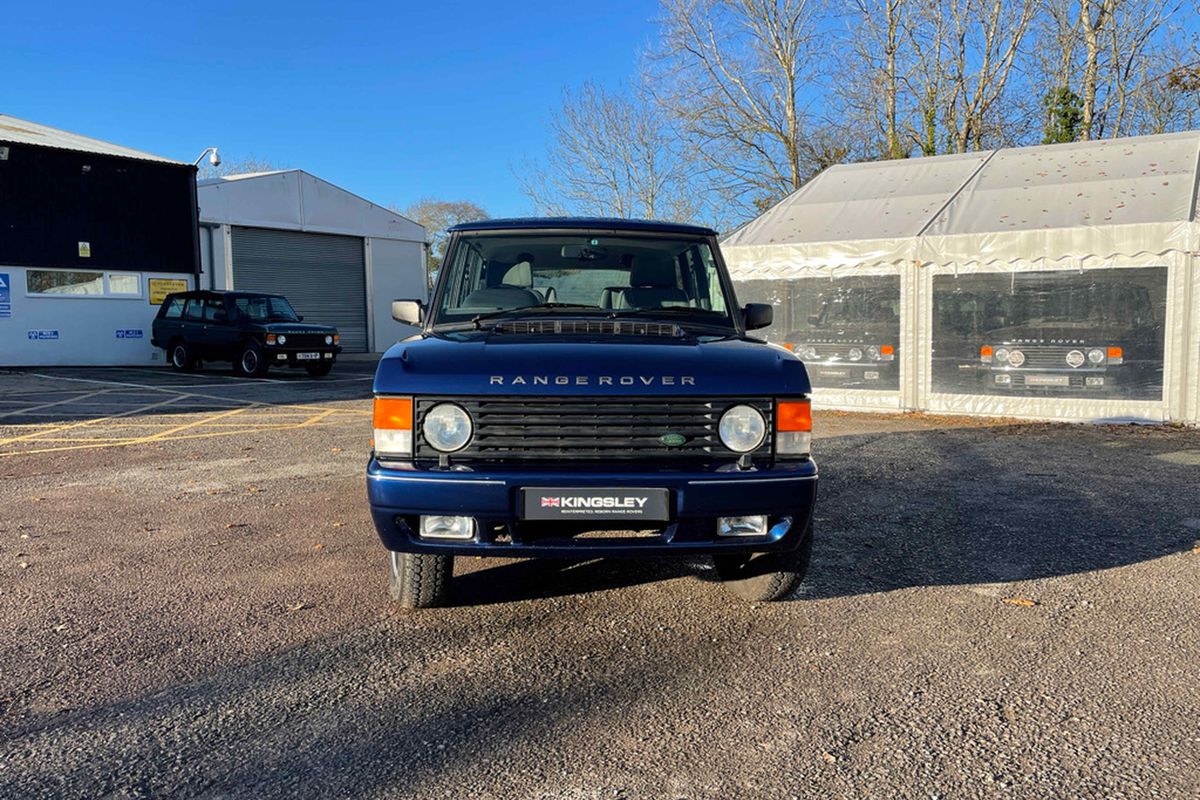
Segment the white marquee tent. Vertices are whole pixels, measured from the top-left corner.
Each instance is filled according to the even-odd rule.
[[[970,413],[1058,419],[1200,420],[1200,224],[1196,217],[1200,132],[1183,133],[831,167],[724,241],[722,246],[742,299],[774,302],[777,317],[766,338],[794,349],[809,365],[816,401],[825,407]]]

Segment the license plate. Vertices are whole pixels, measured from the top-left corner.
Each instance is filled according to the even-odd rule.
[[[529,520],[563,520],[568,519],[585,520],[604,519],[664,521],[669,520],[669,489],[604,489],[550,488],[526,488],[522,490],[522,518]]]
[[[295,356],[296,360],[320,360],[320,353],[297,353]]]
[[[1025,381],[1026,386],[1070,386],[1070,381],[1069,376],[1065,375],[1027,375]]]
[[[850,369],[821,369],[816,371],[820,376],[827,377],[850,377]]]

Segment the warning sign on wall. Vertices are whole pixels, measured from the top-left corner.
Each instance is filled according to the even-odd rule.
[[[10,278],[8,273],[0,273],[0,318],[11,318],[11,288]]]
[[[149,301],[151,305],[160,305],[165,298],[169,293],[188,291],[188,282],[184,279],[174,279],[152,278],[148,280],[149,286]]]

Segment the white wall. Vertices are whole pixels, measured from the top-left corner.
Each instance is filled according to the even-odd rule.
[[[424,243],[387,239],[373,238],[368,240],[368,292],[370,296],[369,311],[373,325],[372,351],[382,353],[397,341],[413,334],[418,329],[394,321],[391,316],[391,301],[395,299],[426,299],[427,293],[424,264]]]
[[[26,292],[26,268],[0,265],[0,275],[7,275],[11,284],[11,318],[0,317],[0,366],[99,365],[151,365],[164,363],[162,351],[151,346],[151,325],[159,306],[149,304],[149,278],[185,279],[191,289],[195,276],[165,273],[119,273],[140,275],[140,296],[121,297],[80,295],[31,295]],[[57,339],[29,339],[29,331],[57,331]],[[141,331],[141,338],[118,338],[117,331]]]

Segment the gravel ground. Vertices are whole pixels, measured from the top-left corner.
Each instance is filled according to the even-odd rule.
[[[386,598],[382,550],[369,523],[363,485],[369,387],[349,367],[341,384],[302,381],[203,389],[213,406],[181,416],[195,422],[249,403],[246,428],[221,431],[207,423],[139,443],[5,455],[4,442],[38,429],[0,426],[0,797],[441,797],[518,798],[943,797],[1200,797],[1200,504],[1200,432],[1169,428],[1068,426],[905,416],[817,415],[821,494],[811,577],[795,598],[778,604],[747,606],[724,592],[703,562],[546,562],[459,560],[454,608],[402,614]],[[71,376],[159,387],[153,374],[58,370],[47,377],[0,375],[0,397],[13,409],[34,380],[43,403]],[[151,426],[169,406],[118,419]],[[313,405],[314,412],[291,417],[277,403]],[[12,416],[0,425],[54,420]]]

